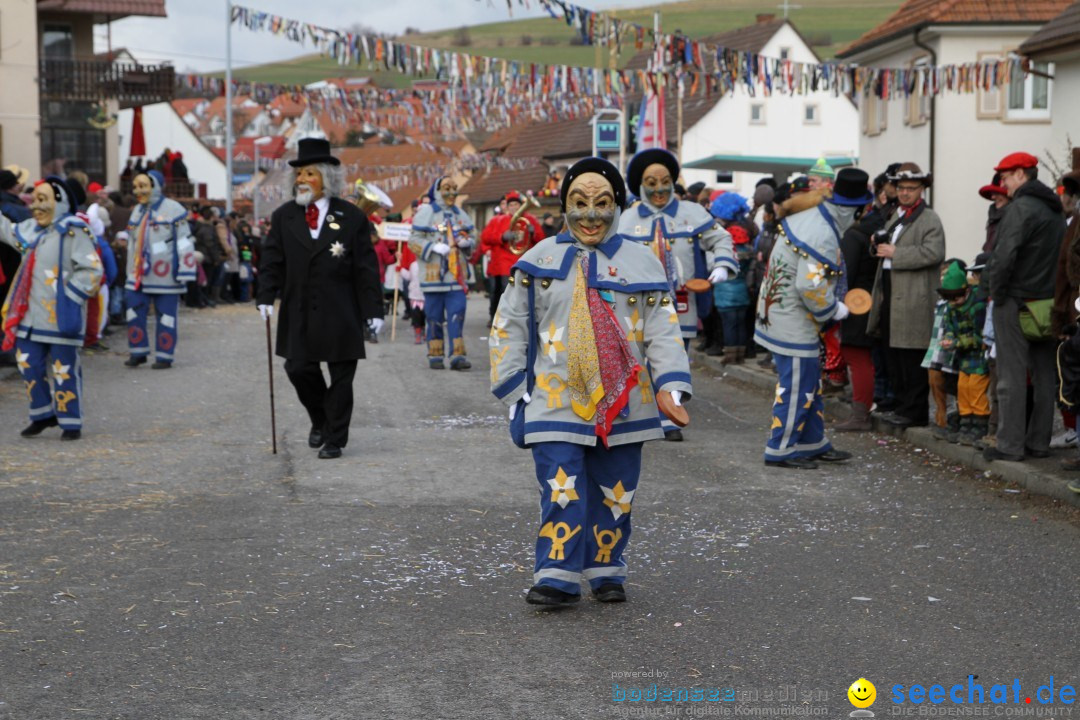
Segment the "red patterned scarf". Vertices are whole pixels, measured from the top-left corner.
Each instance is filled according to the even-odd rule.
[[[2,324],[4,335],[0,350],[7,352],[13,349],[16,339],[17,328],[29,309],[32,278],[36,254],[35,249],[31,248],[18,269],[7,300],[2,309]]]

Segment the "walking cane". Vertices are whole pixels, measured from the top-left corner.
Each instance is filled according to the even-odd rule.
[[[277,455],[276,442],[276,422],[274,393],[273,366],[271,344],[271,335],[270,318],[268,315],[265,319],[269,377],[271,418],[272,434],[272,450],[273,454]]]
[[[396,325],[400,280],[400,269],[402,246],[402,240],[397,240],[397,257],[395,265],[394,278],[394,291],[392,305],[391,342],[396,339]]]

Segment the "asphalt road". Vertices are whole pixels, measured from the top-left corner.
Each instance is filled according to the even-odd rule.
[[[473,298],[466,337],[475,368],[469,373],[429,370],[405,323],[397,342],[374,345],[357,372],[352,440],[341,460],[320,462],[306,445],[307,422],[277,359],[278,456],[270,454],[265,334],[252,305],[182,314],[177,365],[168,372],[124,368],[120,351],[85,359],[86,427],[79,443],[60,443],[57,430],[31,441],[17,437],[26,420],[22,382],[0,381],[0,718],[577,718],[781,713],[840,718],[852,711],[846,688],[863,675],[877,685],[877,717],[920,709],[891,703],[891,686],[966,683],[970,673],[987,687],[1019,678],[1026,694],[1045,683],[1080,685],[1080,524],[1077,517],[885,437],[844,438],[856,460],[815,472],[766,470],[760,459],[772,398],[698,368],[686,442],[648,444],[630,548],[629,603],[611,606],[586,600],[564,613],[536,612],[522,600],[531,580],[537,490],[529,454],[511,446],[503,409],[487,391],[486,301]],[[719,692],[719,702],[619,702],[616,697],[651,685]],[[1058,705],[1052,717],[1080,716],[1080,706]]]

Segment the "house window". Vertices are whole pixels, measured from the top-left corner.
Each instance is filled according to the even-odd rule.
[[[781,47],[780,50],[780,60],[786,60],[790,59],[791,53],[791,47]]]
[[[74,58],[74,44],[72,27],[70,25],[46,24],[43,28],[41,41],[42,45],[42,54],[45,59],[56,60],[70,60]]]
[[[734,171],[717,171],[716,176],[716,184],[734,184]]]
[[[977,89],[977,96],[976,117],[981,120],[990,119],[999,119],[1003,116],[1004,108],[1004,91],[991,83],[989,89],[984,89],[981,85]],[[1001,54],[997,52],[979,52],[978,57],[978,62],[983,63],[997,62],[1001,60]],[[990,66],[984,64],[984,68]]]
[[[820,110],[818,104],[809,103],[804,106],[804,124],[820,124]]]
[[[765,116],[765,107],[764,103],[753,103],[750,107],[750,124],[755,125],[763,125],[766,123]]]
[[[1048,75],[1053,75],[1054,66],[1052,63],[1036,62],[1031,65],[1032,73],[1015,73],[1010,80],[1008,95],[1007,117],[1011,119],[1050,119],[1051,90]]]
[[[873,91],[864,96],[861,107],[862,115],[863,133],[868,136],[876,136],[885,130],[887,126],[888,102],[879,98]]]

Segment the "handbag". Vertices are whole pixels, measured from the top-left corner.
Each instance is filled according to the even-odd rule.
[[[1040,342],[1052,339],[1051,322],[1051,312],[1054,302],[1053,298],[1021,301],[1019,312],[1019,319],[1022,332],[1025,338],[1032,342]]]
[[[526,382],[526,392],[531,398],[534,386],[534,368],[536,349],[536,330],[534,317],[535,313],[535,298],[534,283],[530,282],[527,287],[527,291],[529,311],[527,320],[529,332],[527,343]],[[518,399],[516,406],[516,412],[509,425],[509,431],[511,439],[516,446],[526,450],[532,446],[525,442],[525,412],[526,404],[524,399]]]

